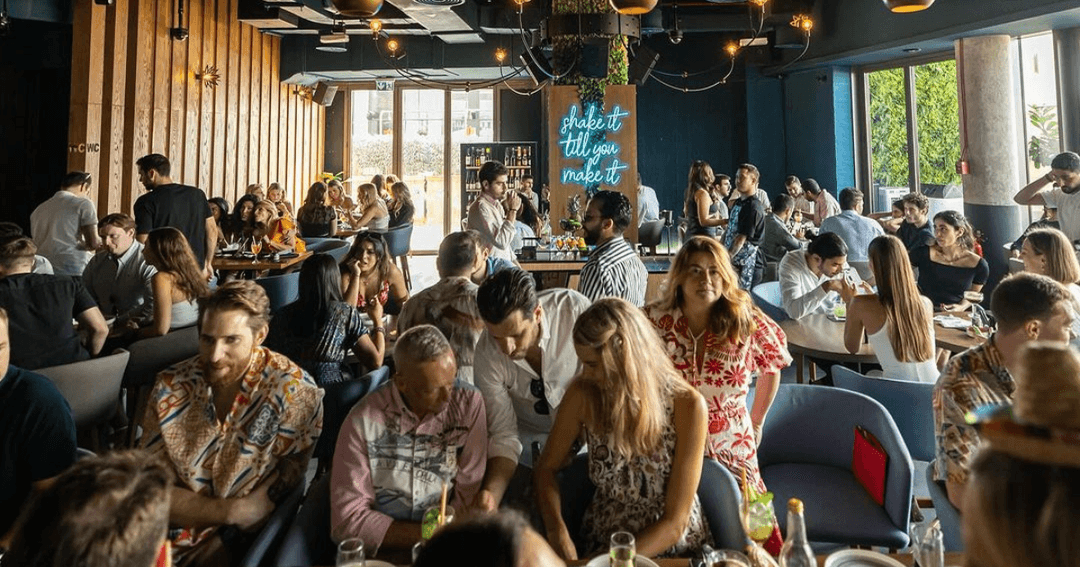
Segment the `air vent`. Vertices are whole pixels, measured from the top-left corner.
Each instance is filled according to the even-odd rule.
[[[447,7],[458,6],[464,4],[466,0],[413,0],[418,4],[433,6]]]

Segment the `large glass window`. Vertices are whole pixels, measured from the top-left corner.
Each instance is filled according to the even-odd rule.
[[[350,174],[352,178],[349,189],[355,194],[355,188],[361,183],[369,181],[374,175],[392,173],[393,151],[392,145],[394,129],[394,93],[390,91],[356,90],[351,93],[352,107]]]
[[[444,235],[445,169],[444,134],[445,126],[445,92],[441,90],[419,89],[404,89],[402,95],[402,150],[400,171],[404,182],[409,186],[415,208],[413,239],[412,244],[415,249],[430,250],[437,249]]]
[[[1056,68],[1052,33],[1020,38],[1023,104],[1025,115],[1024,125],[1027,150],[1027,175],[1029,181],[1048,172],[1050,162],[1055,155],[1061,151],[1058,121]]]
[[[959,109],[956,64],[955,60],[947,60],[914,67],[916,98],[916,119],[915,123],[918,140],[918,161],[919,185],[925,193],[928,185],[960,185],[962,180],[956,169],[956,163],[961,159],[961,149],[959,123]]]
[[[893,201],[899,196],[909,192],[909,170],[904,71],[901,67],[867,73],[867,78],[870,103],[868,107],[870,134],[871,172],[875,194],[874,207],[875,212],[888,211]]]
[[[449,163],[451,175],[451,189],[450,210],[452,225],[452,230],[456,230],[458,219],[464,218],[464,213],[461,209],[460,193],[461,189],[460,146],[465,143],[481,143],[494,141],[494,90],[472,90],[468,92],[458,91],[451,92],[451,123],[450,142],[451,156]]]

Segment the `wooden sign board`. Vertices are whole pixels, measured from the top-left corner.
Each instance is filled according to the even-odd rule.
[[[606,87],[603,108],[581,104],[576,86],[556,86],[545,89],[545,110],[547,118],[548,170],[551,209],[550,216],[553,232],[560,234],[559,220],[570,217],[568,202],[577,195],[581,208],[580,218],[584,217],[584,208],[587,202],[586,187],[595,186],[600,190],[617,190],[626,195],[632,204],[635,217],[625,235],[630,242],[637,242],[637,215],[636,88],[630,84]]]

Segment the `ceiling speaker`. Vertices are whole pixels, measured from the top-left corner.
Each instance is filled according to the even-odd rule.
[[[580,71],[582,76],[588,78],[606,78],[608,74],[609,41],[605,38],[589,38],[582,45],[580,65]]]
[[[634,50],[634,57],[630,62],[628,69],[628,81],[638,86],[643,86],[648,79],[659,58],[659,54],[642,44],[639,44]]]
[[[319,82],[316,86],[312,97],[315,102],[323,106],[327,106],[328,107],[332,105],[338,89],[337,85],[331,85],[324,82]]]

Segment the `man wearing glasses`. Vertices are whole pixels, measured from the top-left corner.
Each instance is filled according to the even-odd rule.
[[[560,288],[537,292],[533,275],[516,268],[509,268],[495,273],[480,286],[477,295],[477,303],[485,328],[477,344],[474,361],[474,379],[485,400],[489,439],[487,469],[474,506],[482,510],[496,510],[507,491],[513,500],[520,498],[528,483],[527,467],[531,466],[533,444],[544,442],[554,422],[555,414],[568,385],[581,371],[581,364],[573,349],[572,331],[577,317],[588,308],[590,301],[578,292]]]

